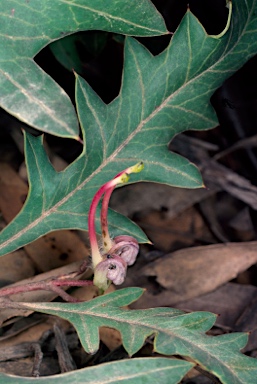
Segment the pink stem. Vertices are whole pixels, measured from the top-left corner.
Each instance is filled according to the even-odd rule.
[[[74,286],[86,286],[93,285],[93,281],[76,280],[60,279],[62,280],[55,279],[57,280],[44,281],[34,282],[21,285],[14,286],[0,289],[0,297],[8,296],[20,293],[24,293],[39,290],[43,290],[52,291],[56,293],[66,301],[76,302],[77,300],[64,291],[58,287],[67,286],[69,287]]]
[[[89,286],[93,285],[93,281],[89,280],[64,280],[58,281],[52,281],[52,284],[56,286],[67,286],[72,287],[72,286],[76,287]]]

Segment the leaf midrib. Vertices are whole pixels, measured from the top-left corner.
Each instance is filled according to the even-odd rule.
[[[67,132],[74,136],[74,133],[64,121],[57,118],[53,110],[52,110],[39,99],[34,96],[30,93],[10,76],[6,71],[2,71],[0,67],[0,71],[3,76],[18,89],[19,89],[22,94],[27,98],[32,101],[37,105],[38,105],[55,121],[56,121],[58,125],[62,126],[65,130]]]

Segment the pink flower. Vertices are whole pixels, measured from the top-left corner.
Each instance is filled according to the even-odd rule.
[[[90,240],[92,256],[92,263],[94,271],[94,284],[99,287],[100,290],[105,291],[112,282],[118,286],[124,282],[128,265],[132,265],[135,261],[139,250],[139,246],[137,240],[130,236],[124,235],[117,236],[112,240],[109,235],[107,215],[109,202],[112,192],[118,184],[126,183],[129,179],[129,174],[140,172],[143,168],[143,164],[142,162],[126,169],[118,174],[111,180],[104,184],[96,193],[93,199],[89,210],[88,221],[89,238]],[[101,222],[103,251],[101,252],[98,245],[95,227],[95,222],[96,208],[103,194],[104,195],[102,204],[101,215]]]

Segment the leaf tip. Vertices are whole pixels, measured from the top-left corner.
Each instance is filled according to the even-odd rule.
[[[76,139],[75,140],[79,142],[80,144],[84,145],[84,141],[78,136],[74,138]]]

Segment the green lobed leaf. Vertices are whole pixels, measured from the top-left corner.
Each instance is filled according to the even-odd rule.
[[[10,375],[0,374],[0,382],[6,384],[21,384],[42,383],[53,384],[57,383],[68,384],[74,383],[79,384],[108,384],[124,383],[129,384],[151,384],[160,380],[164,384],[178,384],[183,377],[193,366],[191,363],[183,361],[164,358],[136,358],[138,359],[124,360],[110,363],[102,364],[98,366],[85,368],[63,374],[38,378],[27,378]]]
[[[71,322],[76,329],[85,350],[90,353],[95,353],[99,346],[99,327],[104,326],[114,328],[120,331],[124,347],[130,355],[134,354],[143,346],[145,339],[151,335],[155,335],[154,348],[156,352],[166,355],[181,355],[189,358],[196,362],[204,369],[213,373],[225,384],[245,384],[254,383],[257,375],[257,360],[246,356],[239,352],[245,345],[247,341],[247,334],[235,333],[212,337],[205,334],[212,326],[216,319],[216,315],[206,312],[198,312],[186,314],[179,310],[170,308],[159,308],[143,310],[125,310],[119,308],[131,303],[141,295],[143,290],[139,288],[125,288],[104,296],[97,297],[91,301],[77,304],[51,303],[26,303],[25,306],[36,311],[58,316]]]
[[[150,1],[146,0],[98,0],[43,0],[26,1],[22,0],[10,0],[0,2],[0,106],[14,116],[37,129],[54,134],[58,136],[77,138],[79,133],[77,118],[71,102],[67,95],[60,86],[32,60],[38,52],[51,42],[78,31],[96,29],[137,36],[151,36],[167,33],[163,19]]]
[[[230,30],[221,39],[208,36],[198,20],[188,11],[166,50],[154,58],[149,51],[134,39],[128,37],[125,48],[124,70],[120,95],[107,106],[81,77],[77,76],[76,83],[76,101],[78,114],[84,137],[85,145],[81,156],[62,172],[55,172],[48,160],[42,145],[42,139],[26,135],[25,148],[30,184],[30,192],[25,205],[20,213],[15,219],[0,235],[0,255],[10,252],[53,230],[69,228],[87,229],[87,213],[93,196],[99,187],[123,169],[139,161],[143,161],[145,165],[144,171],[131,177],[131,182],[150,181],[181,187],[197,188],[202,186],[201,176],[197,168],[187,160],[168,150],[168,143],[176,134],[189,129],[207,129],[217,125],[217,118],[209,100],[215,89],[251,56],[257,52],[257,6],[255,1],[238,0],[235,5]],[[140,241],[147,241],[141,230],[120,215],[110,212],[111,231],[113,235],[125,233],[132,235]]]

